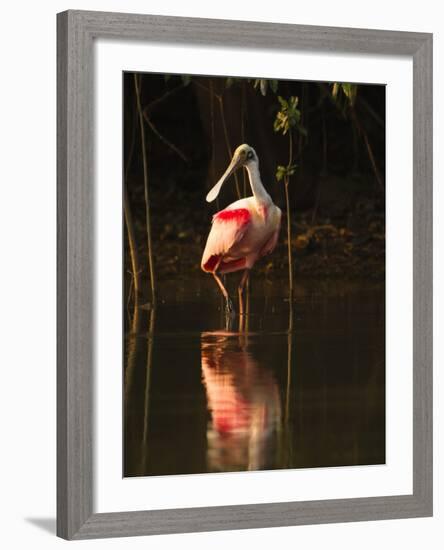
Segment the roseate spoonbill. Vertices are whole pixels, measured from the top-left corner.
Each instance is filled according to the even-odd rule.
[[[240,167],[246,167],[253,195],[234,202],[213,216],[212,225],[202,257],[201,267],[204,271],[212,274],[220,289],[226,301],[226,313],[231,316],[234,312],[229,295],[219,276],[221,274],[244,270],[238,289],[240,316],[244,315],[243,302],[243,290],[251,269],[257,260],[263,256],[272,252],[277,243],[281,220],[281,211],[273,202],[263,185],[260,177],[258,157],[254,149],[246,144],[242,144],[235,151],[232,159],[227,169],[221,178],[209,192],[206,198],[207,202],[211,202],[216,199],[224,182]]]

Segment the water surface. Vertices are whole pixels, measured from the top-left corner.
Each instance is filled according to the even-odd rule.
[[[385,332],[384,287],[357,283],[311,283],[296,285],[292,309],[282,292],[286,282],[257,283],[252,286],[249,298],[249,315],[240,327],[237,319],[227,325],[218,293],[209,278],[204,283],[200,280],[164,285],[158,295],[164,297],[154,312],[144,306],[126,311],[124,371],[124,476],[138,476],[376,464],[385,463]]]

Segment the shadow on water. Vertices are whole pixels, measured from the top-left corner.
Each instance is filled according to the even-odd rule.
[[[247,315],[243,323],[226,326],[222,306],[212,288],[200,288],[200,282],[187,282],[179,288],[165,286],[161,294],[169,299],[154,310],[137,307],[126,315],[124,391],[124,476],[134,476],[378,464],[385,463],[385,300],[383,287],[335,283],[326,287],[309,284],[295,287],[293,307],[279,293],[279,285],[255,284],[247,301]]]

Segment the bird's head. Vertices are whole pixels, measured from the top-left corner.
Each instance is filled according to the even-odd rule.
[[[258,158],[254,149],[250,146],[246,144],[242,144],[236,148],[231,161],[227,169],[221,178],[209,192],[206,198],[207,202],[211,202],[215,200],[218,195],[223,184],[235,171],[243,166],[247,167],[254,163],[258,164]]]
[[[241,166],[250,164],[258,161],[257,156],[255,151],[252,147],[247,144],[243,144],[238,146],[233,155],[233,160],[238,159]]]

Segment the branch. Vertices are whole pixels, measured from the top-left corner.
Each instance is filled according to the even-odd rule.
[[[143,112],[143,117],[146,122],[152,131],[161,141],[181,158],[185,163],[189,164],[189,160],[187,156],[176,146],[172,143],[160,133],[152,122],[148,115],[146,108]]]
[[[143,112],[144,115],[150,111],[151,111],[161,103],[167,99],[179,90],[183,89],[186,85],[187,84],[180,84],[180,85],[166,92],[161,96],[158,98],[154,100],[146,106],[144,107]]]
[[[143,112],[142,112],[140,92],[140,82],[138,81],[137,74],[134,72],[134,83],[136,95],[136,103],[139,117],[139,121],[141,138],[141,145],[143,165],[144,188],[145,200],[146,229],[147,235],[148,255],[148,259],[150,275],[152,302],[154,307],[156,302],[155,281],[154,268],[152,252],[151,226],[150,207],[148,183],[148,168],[146,150],[146,145],[144,123]]]
[[[222,123],[226,146],[228,154],[229,160],[233,154],[233,152],[230,141],[227,127],[226,123],[224,105],[222,96],[218,96],[219,101],[220,111]],[[237,172],[234,172],[233,177],[234,175],[236,191],[239,199],[243,198],[242,197],[240,190],[238,176]]]

